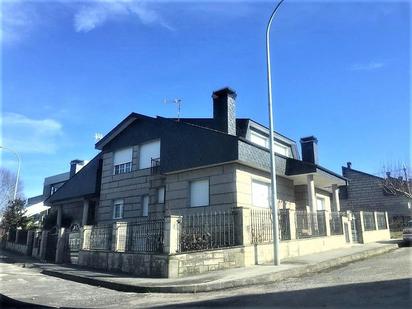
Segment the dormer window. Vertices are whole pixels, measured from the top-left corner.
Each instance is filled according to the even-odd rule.
[[[281,155],[285,156],[290,157],[290,147],[287,146],[279,143],[278,142],[274,142],[274,149],[275,153],[281,154]]]
[[[132,168],[132,157],[133,151],[132,147],[128,148],[127,148],[119,150],[114,152],[114,173],[115,175],[120,174],[127,173],[131,172]]]
[[[154,140],[140,145],[139,162],[139,169],[151,168],[152,166],[152,161],[155,161],[157,165],[160,165],[160,140]]]
[[[257,132],[258,131],[251,130],[250,133],[250,141],[260,146],[267,148],[269,148],[269,138],[266,136]]]

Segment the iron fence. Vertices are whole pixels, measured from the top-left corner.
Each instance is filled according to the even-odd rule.
[[[252,209],[250,219],[251,217],[250,228],[251,238],[251,242],[254,244],[268,243],[273,241],[273,232],[272,209]],[[282,210],[284,209],[278,211],[279,228],[280,238],[282,240],[290,240],[289,210]]]
[[[295,213],[296,235],[297,239],[306,238],[324,236],[326,236],[326,229],[325,212],[321,211],[316,212],[296,211]]]
[[[125,247],[126,251],[135,252],[163,252],[163,242],[164,220],[160,219],[161,220],[151,220],[134,223],[127,223],[127,231],[121,235],[119,235],[120,242],[125,244],[126,248]]]
[[[342,217],[340,213],[338,212],[332,212],[331,211],[329,220],[330,228],[330,234],[333,235],[341,235],[343,234]]]
[[[179,239],[178,252],[194,251],[226,247],[235,246],[235,234],[234,213],[231,211],[211,211],[209,212],[200,212],[183,215],[179,225]]]
[[[385,212],[376,212],[377,220],[378,230],[387,229],[386,215]]]
[[[99,225],[97,226],[93,226],[90,231],[90,244],[89,246],[90,250],[111,250],[113,227],[110,225]]]
[[[369,231],[376,230],[376,228],[374,214],[373,212],[363,212],[363,216],[364,228],[365,231]]]
[[[8,241],[11,242],[15,242],[16,240],[16,230],[12,229],[11,229],[7,232],[9,233],[8,237]]]
[[[17,243],[19,244],[26,245],[27,243],[27,237],[28,231],[26,230],[19,230],[19,232],[17,234]]]
[[[41,231],[35,231],[34,235],[33,246],[35,248],[40,248],[42,234]]]

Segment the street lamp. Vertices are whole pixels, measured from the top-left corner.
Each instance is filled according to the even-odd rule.
[[[274,260],[274,265],[280,265],[280,250],[278,222],[277,192],[276,183],[276,168],[275,155],[273,147],[274,139],[274,126],[272,100],[272,83],[271,76],[270,53],[270,30],[272,22],[278,9],[284,0],[280,0],[274,9],[270,17],[266,30],[266,45],[267,67],[268,98],[269,119],[270,141],[269,145],[271,166],[271,189],[272,221],[273,238]]]
[[[14,190],[13,200],[16,200],[18,185],[20,170],[21,161],[20,157],[17,152],[11,149],[0,145],[0,149],[3,149],[8,150],[14,154],[15,154],[16,157],[18,162],[18,167],[17,172],[15,185]]]

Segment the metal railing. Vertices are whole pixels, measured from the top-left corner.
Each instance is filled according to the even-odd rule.
[[[131,252],[163,252],[163,245],[164,219],[158,220],[151,220],[134,223],[128,223],[126,233],[124,233],[125,240],[124,242],[120,236],[120,242],[125,243],[126,251]]]
[[[338,212],[332,212],[331,211],[329,220],[330,230],[330,234],[333,235],[341,235],[343,234],[342,217],[340,213]]]
[[[113,227],[110,225],[100,225],[91,227],[90,232],[90,236],[89,249],[92,250],[111,250],[112,244],[112,239]]]
[[[385,212],[376,212],[377,220],[377,225],[378,230],[387,229],[386,215]]]
[[[254,244],[268,243],[273,241],[273,232],[272,213],[271,209],[251,209],[251,213],[250,217],[251,221],[250,224],[251,242]],[[290,235],[289,210],[285,209],[278,210],[279,225],[279,229],[280,235],[281,240],[290,240]]]
[[[160,173],[160,158],[151,158],[151,175],[155,175]]]
[[[369,231],[376,230],[376,228],[374,214],[373,212],[363,212],[363,217],[364,229],[365,231]]]
[[[296,236],[297,239],[315,237],[326,236],[326,229],[325,212],[323,211],[313,212],[299,211],[295,212]]]
[[[178,237],[179,241],[178,248],[178,252],[194,251],[226,247],[235,246],[235,236],[234,213],[231,211],[207,211],[188,214],[183,214],[180,224]]]

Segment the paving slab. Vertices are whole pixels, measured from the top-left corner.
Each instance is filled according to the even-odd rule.
[[[249,267],[231,269],[211,272],[194,276],[181,278],[139,278],[124,274],[116,273],[111,273],[68,265],[61,265],[37,262],[31,259],[20,257],[20,261],[16,261],[27,267],[36,267],[44,274],[91,285],[103,287],[120,291],[135,292],[190,293],[213,291],[231,288],[277,282],[288,278],[301,276],[313,272],[317,272],[336,267],[372,256],[385,253],[398,248],[398,244],[394,242],[382,242],[362,245],[355,245],[348,247],[289,259],[283,260],[280,266],[268,265],[257,265]],[[6,260],[14,258],[5,253],[1,258]]]

